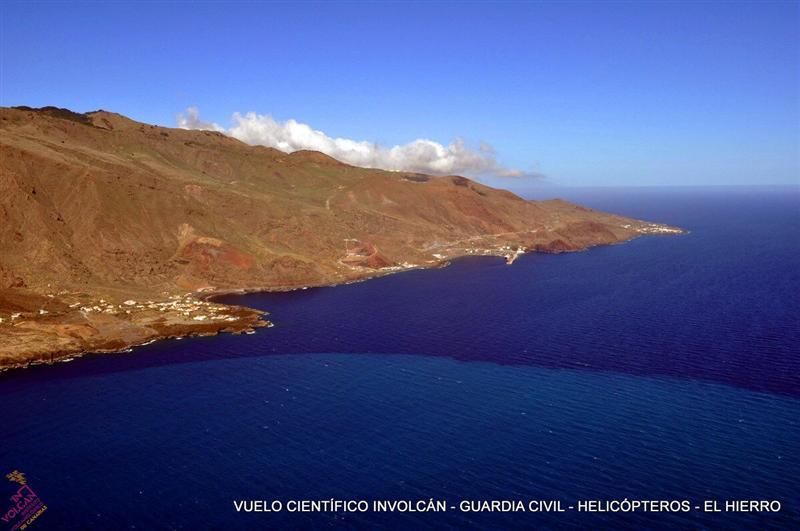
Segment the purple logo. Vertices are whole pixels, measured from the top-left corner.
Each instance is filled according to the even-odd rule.
[[[27,529],[40,515],[46,511],[47,507],[29,485],[23,473],[16,469],[5,476],[12,483],[15,489],[9,499],[10,505],[0,513],[0,520],[11,531],[21,531]]]

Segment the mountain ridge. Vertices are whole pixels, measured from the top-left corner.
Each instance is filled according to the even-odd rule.
[[[251,146],[218,132],[169,128],[141,123],[105,110],[77,113],[64,108],[0,108],[0,222],[0,339],[0,368],[92,350],[113,350],[167,335],[247,330],[266,323],[257,312],[203,301],[199,295],[250,289],[286,289],[343,283],[418,267],[436,267],[462,255],[496,255],[511,261],[520,253],[529,251],[562,252],[624,241],[642,234],[680,231],[672,228],[595,211],[563,201],[527,201],[506,190],[498,190],[460,176],[438,176],[355,167],[316,151],[285,152],[262,146]],[[3,300],[20,300],[30,295],[30,311],[5,309]],[[41,296],[53,302],[42,306]]]

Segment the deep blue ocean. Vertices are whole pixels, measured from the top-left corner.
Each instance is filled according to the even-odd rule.
[[[531,197],[563,197],[592,207],[689,229],[687,235],[643,237],[625,244],[560,255],[527,254],[511,266],[496,258],[468,258],[438,270],[413,271],[341,287],[231,297],[226,300],[267,310],[276,326],[251,335],[174,340],[135,349],[133,353],[89,356],[70,363],[0,374],[0,472],[21,470],[48,509],[29,529],[437,528],[631,528],[800,529],[800,192],[798,188],[536,189]],[[560,500],[565,508],[582,500],[688,500],[702,509],[676,513],[582,513],[465,513],[456,509],[441,513],[236,513],[233,500],[333,499],[350,500],[444,500],[456,508],[461,500]],[[705,500],[780,500],[779,513],[703,512]]]

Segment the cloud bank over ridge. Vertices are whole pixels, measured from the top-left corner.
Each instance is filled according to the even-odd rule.
[[[253,112],[233,114],[231,127],[227,129],[215,123],[202,121],[197,108],[191,107],[177,117],[178,127],[186,129],[201,129],[218,131],[253,145],[262,145],[288,152],[303,150],[319,151],[349,164],[365,167],[436,174],[461,174],[470,176],[525,177],[525,172],[505,167],[497,162],[493,148],[487,144],[481,144],[477,150],[470,149],[460,138],[447,145],[425,139],[418,139],[405,144],[388,147],[366,141],[330,137],[323,132],[292,119],[280,122],[267,115],[261,115]]]

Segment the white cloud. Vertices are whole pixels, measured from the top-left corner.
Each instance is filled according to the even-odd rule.
[[[176,120],[179,128],[186,129],[191,129],[212,130],[225,133],[225,129],[214,123],[202,121],[199,116],[199,109],[196,107],[190,107],[186,109],[185,113],[179,113]]]
[[[525,175],[521,171],[505,167],[497,162],[493,148],[487,144],[483,144],[476,150],[469,149],[460,138],[446,145],[428,139],[418,139],[406,144],[387,147],[374,143],[343,138],[334,138],[308,125],[292,119],[282,122],[276,121],[270,116],[250,112],[245,114],[235,113],[232,118],[233,125],[227,129],[215,123],[201,121],[197,107],[191,107],[177,117],[178,126],[185,129],[203,129],[219,131],[252,145],[262,145],[288,152],[303,150],[313,150],[322,152],[339,160],[356,166],[437,174],[459,174],[473,176],[519,177]]]

